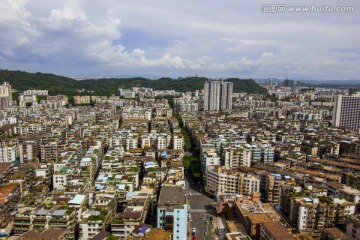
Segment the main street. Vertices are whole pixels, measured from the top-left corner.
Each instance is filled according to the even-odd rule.
[[[212,220],[216,217],[212,215],[214,212],[213,207],[216,202],[212,199],[203,194],[203,188],[200,184],[196,183],[190,173],[186,175],[186,184],[187,193],[190,203],[190,209],[191,221],[189,222],[190,228],[191,238],[192,236],[193,228],[195,228],[196,239],[201,240],[205,239],[210,240],[216,239],[212,235],[213,229],[213,225]]]

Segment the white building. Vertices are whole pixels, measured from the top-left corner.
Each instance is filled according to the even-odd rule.
[[[220,165],[221,163],[221,159],[218,155],[215,148],[206,146],[203,145],[202,148],[201,156],[200,157],[204,183],[206,182],[206,178],[207,174],[206,175],[207,167],[209,166]]]
[[[64,190],[66,185],[67,185],[67,177],[66,173],[62,172],[58,172],[53,175],[53,187],[55,191],[55,189],[60,190]]]
[[[188,213],[187,212],[188,208],[186,202],[186,198],[185,193],[182,187],[172,186],[167,186],[162,188],[160,194],[157,209],[157,228],[166,229],[164,230],[172,231],[173,235],[172,239],[177,240],[183,240],[187,239],[188,226],[187,225],[188,221],[187,220]]]
[[[359,95],[347,96],[339,95],[335,97],[334,102],[333,114],[332,119],[332,125],[336,127],[350,128],[355,130],[360,128],[360,95],[358,94]]]
[[[205,186],[207,192],[211,194],[216,196],[223,193],[251,195],[255,192],[258,193],[260,192],[260,176],[250,173],[244,173],[237,170],[231,169],[227,167],[219,166],[209,166],[207,169],[207,174]]]
[[[1,86],[0,84],[0,110],[5,109],[12,105],[12,90],[10,84],[8,82],[4,82]]]
[[[184,145],[184,138],[182,136],[174,135],[173,138],[173,149],[183,149]]]
[[[251,161],[252,151],[251,149],[244,146],[240,147],[236,147],[238,148],[230,147],[224,147],[222,156],[224,161],[224,166],[226,166],[232,168],[236,168],[240,166],[244,166],[249,167],[251,166]]]
[[[7,146],[0,146],[0,162],[12,162],[16,160],[18,156],[19,155],[17,146],[13,145],[9,145]]]
[[[233,82],[215,81],[209,81],[204,84],[204,111],[209,111],[213,110],[217,111],[222,110],[231,110],[232,108]]]

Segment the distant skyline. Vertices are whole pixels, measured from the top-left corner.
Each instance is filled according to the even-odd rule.
[[[265,0],[201,0],[197,1],[183,0],[65,0],[59,1],[37,0],[1,0],[0,5],[0,69],[4,69],[51,73],[65,76],[86,77],[133,75],[132,76],[184,77],[196,75],[215,78],[237,77],[242,78],[279,78],[324,80],[329,79],[345,80],[350,79],[360,79],[360,2],[356,0],[337,1],[329,0],[278,0],[272,3]],[[335,6],[353,7],[353,12],[332,13],[328,12],[290,12],[287,8],[291,6]],[[284,6],[286,11],[279,13],[263,13],[269,3]]]

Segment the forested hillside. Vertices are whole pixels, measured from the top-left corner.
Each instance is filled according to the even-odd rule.
[[[190,77],[178,79],[162,78],[155,80],[143,78],[117,78],[91,79],[79,81],[73,79],[52,74],[38,73],[31,73],[19,71],[0,70],[0,83],[6,81],[10,83],[13,89],[21,91],[32,89],[48,89],[50,95],[65,94],[67,95],[90,94],[89,91],[93,91],[90,95],[105,95],[109,96],[115,94],[118,88],[147,87],[157,90],[174,90],[182,92],[193,91],[204,88],[204,82],[209,79],[202,77]],[[234,83],[234,92],[261,93],[267,92],[251,79],[245,79],[231,78],[226,80]],[[81,93],[77,90],[83,90],[89,90]]]

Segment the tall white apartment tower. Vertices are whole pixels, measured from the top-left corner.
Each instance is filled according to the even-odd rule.
[[[8,82],[4,82],[1,86],[0,84],[0,110],[2,110],[12,105],[12,90],[10,84]]]
[[[217,110],[217,111],[222,110],[231,110],[232,108],[232,102],[233,84],[232,82],[216,81],[209,81],[204,84],[204,111]]]
[[[334,100],[334,104],[332,120],[332,125],[338,127],[350,128],[356,130],[360,129],[360,94],[349,96],[337,95]]]

